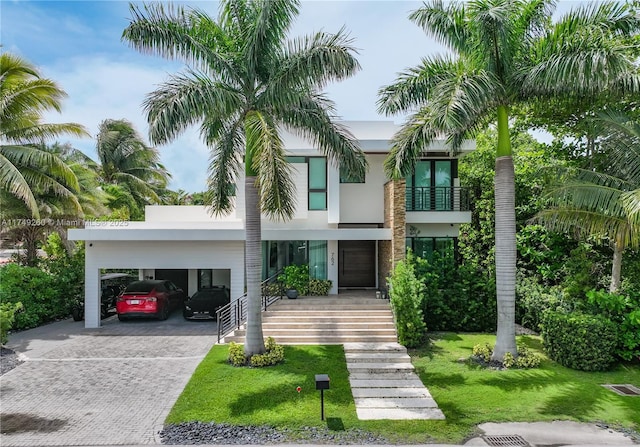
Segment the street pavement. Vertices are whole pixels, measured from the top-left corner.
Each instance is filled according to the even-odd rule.
[[[67,320],[11,335],[7,346],[22,355],[26,362],[0,377],[0,410],[4,417],[20,418],[21,431],[0,434],[0,447],[73,446],[117,446],[139,447],[161,443],[158,434],[167,415],[197,366],[216,341],[216,322],[185,322],[178,311],[166,321],[135,321],[120,323],[115,316],[102,321],[103,327],[96,329],[84,329],[84,323]],[[489,446],[488,436],[502,436],[502,440],[519,436],[522,443],[492,444],[506,446],[634,446],[633,441],[620,433],[588,424],[569,422],[521,423],[480,424],[484,436],[466,441],[467,446]],[[6,423],[2,430],[7,431]]]

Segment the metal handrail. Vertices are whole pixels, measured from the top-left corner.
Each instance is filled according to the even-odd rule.
[[[470,189],[465,187],[449,187],[427,186],[425,187],[407,187],[406,192],[406,211],[470,211]]]
[[[222,307],[216,311],[218,343],[227,335],[233,331],[239,329],[246,322],[247,316],[247,292],[237,299]],[[261,303],[262,312],[266,311],[268,307],[283,297],[283,288],[278,281],[278,277],[283,272],[281,270],[260,283],[262,292]],[[275,290],[280,294],[270,293],[272,289],[266,286],[276,284]]]

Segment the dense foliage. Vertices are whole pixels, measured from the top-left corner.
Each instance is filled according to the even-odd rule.
[[[21,302],[16,303],[2,302],[0,305],[0,345],[5,344],[8,340],[8,331],[13,328],[16,313],[23,309]]]
[[[469,263],[457,265],[452,252],[442,253],[436,253],[429,259],[424,259],[408,255],[408,261],[415,270],[415,274],[424,292],[422,296],[421,307],[427,327],[433,331],[449,331],[490,332],[496,330],[496,303],[495,280],[490,272]]]
[[[243,346],[234,342],[229,343],[228,356],[228,362],[234,366],[239,367],[244,366],[259,367],[263,367],[275,365],[284,361],[284,348],[276,343],[274,337],[266,337],[265,344],[266,352],[262,354],[256,354],[249,356],[245,355]]]
[[[410,262],[399,261],[396,265],[392,274],[389,280],[389,292],[391,305],[395,318],[398,339],[399,343],[407,347],[415,347],[420,345],[424,341],[425,333],[427,328],[424,321],[421,306],[424,296],[424,286],[416,277],[414,270],[413,264]]]
[[[16,315],[13,329],[26,329],[36,327],[44,323],[69,316],[72,308],[83,295],[84,291],[84,251],[82,247],[69,254],[65,249],[60,236],[54,233],[49,238],[44,248],[47,254],[46,258],[40,260],[39,267],[22,266],[13,263],[0,267],[0,300],[4,303],[22,303],[23,311]]]
[[[563,312],[549,311],[544,314],[542,325],[542,334],[545,350],[550,358],[564,366],[574,369],[589,371],[603,371],[609,369],[616,361],[615,351],[618,343],[618,336],[616,324],[602,316],[585,314],[578,312]]]

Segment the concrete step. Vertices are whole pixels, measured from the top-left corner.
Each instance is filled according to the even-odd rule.
[[[353,398],[427,398],[432,399],[432,397],[426,388],[422,387],[410,387],[406,388],[356,388],[352,389]]]
[[[384,362],[380,362],[378,363],[347,363],[347,368],[350,373],[367,373],[371,374],[384,373],[393,373],[414,372],[414,366],[409,362],[398,363]]]
[[[349,375],[350,379],[367,380],[384,380],[393,379],[412,380],[418,378],[413,370],[406,369],[406,370],[400,372],[391,370],[383,371],[377,371],[372,373],[368,371],[349,371]]]
[[[395,341],[396,342],[391,343],[383,344],[363,342],[359,343],[349,343],[344,345],[345,353],[375,353],[398,352],[407,352],[406,348]]]
[[[273,312],[267,311],[262,318],[263,321],[288,321],[292,320],[299,321],[334,322],[350,321],[359,322],[393,322],[393,316],[388,312],[383,312],[376,314],[368,314],[345,312],[341,312],[334,315],[327,315],[327,313],[313,312],[306,313],[296,312]]]
[[[277,343],[284,345],[304,345],[308,344],[313,345],[341,345],[345,343],[356,342],[363,337],[359,335],[317,335],[315,336],[303,335],[289,336],[273,336]],[[376,340],[382,343],[390,342],[396,338],[395,334],[391,335],[372,335],[365,337],[369,340],[376,341]],[[228,343],[233,341],[240,344],[244,343],[244,335],[238,336],[233,335],[225,337],[224,342]],[[272,334],[264,333],[265,338]]]
[[[360,420],[380,420],[384,419],[393,420],[409,420],[413,419],[432,420],[444,420],[445,417],[441,410],[437,408],[413,408],[405,409],[397,408],[393,409],[379,408],[356,408],[357,415]]]
[[[366,408],[410,408],[414,409],[419,408],[437,408],[437,403],[431,398],[422,397],[414,398],[402,398],[391,397],[387,398],[355,398],[354,400],[357,407]]]
[[[391,322],[376,322],[372,323],[366,322],[354,322],[350,321],[334,322],[311,322],[281,321],[283,322],[269,320],[262,322],[263,331],[275,329],[283,329],[292,330],[296,329],[329,331],[340,330],[391,330],[395,331],[395,325]]]
[[[384,379],[374,380],[350,379],[351,388],[407,388],[424,387],[424,385],[417,376],[413,379]]]
[[[371,317],[380,317],[393,318],[392,312],[388,309],[338,309],[334,308],[324,309],[313,308],[295,309],[285,309],[271,308],[262,315],[267,317],[274,316],[316,317],[322,316],[327,317],[358,317],[362,318]]]
[[[411,363],[411,359],[409,355],[400,351],[391,351],[386,353],[372,352],[345,352],[347,362],[352,363],[370,363],[393,362],[397,363],[402,362],[407,362]]]

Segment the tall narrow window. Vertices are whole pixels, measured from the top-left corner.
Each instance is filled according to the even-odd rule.
[[[323,157],[308,157],[309,181],[309,210],[327,210],[327,172],[326,159]]]

